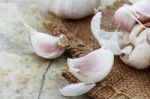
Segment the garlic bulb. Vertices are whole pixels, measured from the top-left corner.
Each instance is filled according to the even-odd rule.
[[[137,22],[143,26],[145,29],[145,26],[137,19],[140,18],[142,16],[150,17],[150,10],[149,3],[150,5],[150,0],[139,0],[139,1],[134,3],[132,6],[128,5],[125,5],[117,10],[114,16],[115,16],[115,20],[117,24],[125,30],[130,32],[134,26],[136,22]]]
[[[105,48],[101,48],[99,49],[94,51],[80,58],[73,59],[69,58],[67,61],[67,63],[69,67],[69,71],[77,78],[81,81],[87,83],[95,83],[100,81],[106,77],[109,73],[110,72],[113,65],[114,59],[114,55],[109,49]]]
[[[63,35],[62,35],[59,37],[52,36],[45,33],[38,32],[38,31],[29,26],[25,23],[23,22],[26,27],[28,32],[27,35],[28,42],[31,48],[37,55],[47,59],[54,59],[62,55],[65,50],[65,48],[67,41],[66,37]]]
[[[71,84],[66,86],[59,90],[62,95],[65,96],[78,96],[88,92],[90,90],[94,87],[95,87],[96,84],[88,83],[78,83],[76,84]]]
[[[82,18],[86,16],[90,15],[94,13],[94,8],[97,8],[99,6],[100,2],[100,0],[43,0],[43,1],[45,5],[48,9],[51,12],[58,16],[63,18],[76,19]]]
[[[122,48],[122,51],[124,55],[120,55],[121,60],[128,65],[138,69],[143,69],[148,67],[149,66],[150,66],[150,42],[149,44],[150,38],[149,40],[150,34],[150,30],[149,28],[145,29],[143,29],[143,27],[139,25],[136,25],[133,29],[133,30],[130,35],[129,38],[130,43],[131,41],[131,45],[126,46],[123,50]]]

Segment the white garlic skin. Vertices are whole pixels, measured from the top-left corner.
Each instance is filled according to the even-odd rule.
[[[97,8],[99,6],[100,2],[100,0],[43,0],[43,1],[45,5],[48,9],[49,11],[53,13],[57,16],[62,18],[77,19],[82,18],[86,16],[90,15],[94,13],[94,8]]]
[[[134,19],[128,14],[132,12],[128,12],[130,11],[128,7],[130,6],[125,5],[121,7],[116,11],[114,16],[116,24],[118,25],[123,29],[130,32],[136,23],[135,19]]]
[[[132,4],[134,5],[129,6],[131,5],[126,5],[126,4],[120,8],[116,11],[114,17],[115,15],[115,20],[118,25],[120,25],[121,28],[129,32],[131,31],[136,22],[137,22],[145,27],[138,19],[139,18],[142,16],[150,17],[150,10],[149,3],[150,5],[150,0],[139,0],[136,2]]]
[[[59,37],[52,36],[45,33],[37,32],[38,31],[34,32],[36,31],[32,32],[29,32],[28,35],[28,42],[33,52],[37,54],[37,55],[46,59],[55,59],[62,55],[65,50],[65,45],[61,45],[61,39],[65,39],[65,37],[66,36],[62,35]]]
[[[80,82],[82,83],[72,84],[68,85],[64,87],[59,90],[62,95],[65,96],[78,96],[86,93],[94,87],[95,87],[96,84],[88,83],[84,83]]]
[[[82,57],[74,59],[69,59],[68,58],[67,63],[69,67],[69,71],[77,78],[81,81],[87,83],[95,83],[100,81],[104,79],[110,72],[112,68],[114,60],[114,55],[109,49],[105,48],[103,48],[93,51],[86,55]]]
[[[150,30],[149,28],[145,29],[140,25],[138,24],[139,25],[135,25],[130,35],[129,36],[129,40],[133,47],[132,47],[133,49],[128,51],[131,51],[126,53],[130,53],[128,54],[123,53],[126,55],[122,56],[122,54],[120,57],[122,61],[128,65],[138,69],[143,69],[148,67],[149,65],[150,67],[150,38],[149,40],[150,36]],[[126,48],[129,47],[128,45]]]
[[[126,64],[137,69],[144,69],[150,66],[150,45],[146,42],[134,48],[130,55],[120,56],[121,60]]]

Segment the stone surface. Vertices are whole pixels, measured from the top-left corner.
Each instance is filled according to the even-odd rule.
[[[62,57],[61,59],[51,61],[49,60],[45,60],[35,55],[30,49],[27,43],[26,38],[26,30],[24,26],[20,20],[20,17],[24,19],[27,23],[37,29],[43,31],[47,31],[43,28],[42,24],[44,17],[39,13],[37,4],[34,2],[38,0],[0,0],[0,88],[0,99],[83,99],[87,98],[85,96],[75,97],[71,97],[69,98],[61,96],[59,92],[59,88],[60,88],[68,83],[61,77],[61,71],[66,64],[66,60]]]

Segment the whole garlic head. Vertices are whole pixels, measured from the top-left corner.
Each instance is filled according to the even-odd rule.
[[[86,16],[90,15],[94,13],[94,8],[97,8],[100,4],[100,0],[43,0],[43,1],[45,5],[48,9],[51,12],[58,16],[63,18],[76,19],[82,18]]]

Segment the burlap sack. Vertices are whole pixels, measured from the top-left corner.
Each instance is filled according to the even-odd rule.
[[[103,80],[100,82],[96,84],[98,85],[86,94],[93,99],[150,99],[150,70],[139,70],[129,67],[122,62],[119,58],[120,57],[115,57],[115,60],[113,68],[110,74]],[[92,16],[84,19],[74,21],[72,20],[56,20],[52,22],[45,22],[44,24],[46,28],[50,30],[53,34],[54,35],[58,35],[63,32],[66,36],[68,40],[68,45],[66,53],[69,57],[80,57],[100,47],[98,43],[94,37],[91,32],[90,25],[90,21],[91,23]],[[102,28],[108,31],[113,31],[117,28],[113,22],[113,17],[114,13],[118,7],[123,6],[121,5],[128,2],[124,0],[121,0],[114,3],[113,6],[107,7],[106,9],[102,10],[103,14],[102,23]],[[79,82],[73,75],[69,73],[67,68],[63,71],[62,76],[71,83],[75,83]]]

